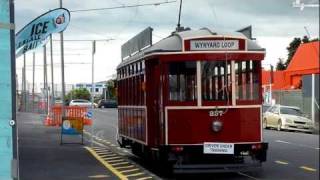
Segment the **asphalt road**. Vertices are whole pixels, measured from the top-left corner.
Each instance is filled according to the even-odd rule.
[[[205,175],[197,174],[185,176],[165,176],[158,172],[156,167],[147,164],[142,160],[136,157],[129,152],[122,155],[155,174],[162,179],[206,179],[250,179],[295,180],[315,180],[319,179],[319,134],[308,134],[296,132],[279,132],[275,130],[265,130],[263,132],[265,141],[269,143],[269,146],[267,162],[263,164],[263,168],[259,171],[254,172],[240,173],[209,174]],[[99,138],[109,141],[115,148],[117,145],[116,141],[117,127],[117,109],[96,109],[94,112],[94,122],[93,129],[87,127],[87,131],[91,132]]]

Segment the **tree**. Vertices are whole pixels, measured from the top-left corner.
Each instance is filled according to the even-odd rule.
[[[297,49],[298,48],[302,41],[301,42],[301,38],[294,38],[292,42],[289,45],[289,47],[287,47],[288,53],[288,57],[285,63],[284,64],[286,68],[287,68],[291,61],[291,60],[293,57]]]
[[[106,84],[106,91],[107,95],[106,95],[108,99],[116,99],[117,96],[116,91],[116,81],[117,83],[116,79],[111,79],[107,81]],[[104,99],[104,94],[103,97]]]
[[[286,68],[285,64],[284,63],[282,58],[278,58],[279,62],[278,60],[276,67],[276,70],[285,70]]]
[[[308,36],[304,36],[302,40],[303,43],[307,43],[311,41],[309,39]]]
[[[80,89],[74,89],[69,92],[66,96],[65,98],[66,102],[70,102],[73,99],[81,99],[90,100],[91,96],[89,91],[87,89],[83,88],[78,88]]]

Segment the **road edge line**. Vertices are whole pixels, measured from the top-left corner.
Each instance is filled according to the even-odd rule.
[[[86,149],[101,163],[109,170],[115,175],[119,178],[123,180],[128,180],[128,178],[122,174],[113,167],[108,163],[101,158],[96,152],[89,147],[86,146],[85,149]]]

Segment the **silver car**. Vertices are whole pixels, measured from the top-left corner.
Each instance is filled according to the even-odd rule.
[[[297,107],[287,106],[278,105],[274,105],[269,108],[264,114],[263,121],[263,127],[266,128],[276,128],[278,131],[283,130],[290,130],[308,132],[312,133],[314,128],[313,122],[305,116],[304,115],[301,110]]]
[[[75,106],[88,107],[88,108],[92,107],[92,103],[90,101],[82,99],[74,99],[76,100],[71,100],[69,104],[69,106]]]

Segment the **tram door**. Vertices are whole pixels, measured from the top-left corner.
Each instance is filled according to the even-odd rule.
[[[160,142],[159,117],[160,89],[160,68],[159,61],[155,59],[151,59],[153,60],[146,61],[146,82],[147,86],[146,90],[147,98],[147,102],[148,130],[148,143],[151,145],[158,145]]]

